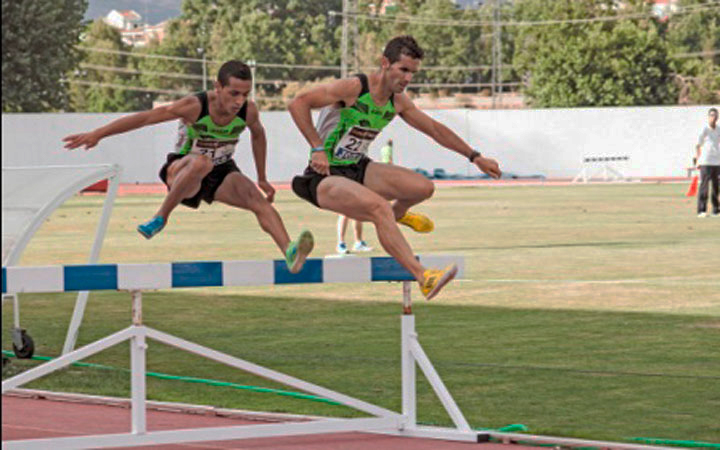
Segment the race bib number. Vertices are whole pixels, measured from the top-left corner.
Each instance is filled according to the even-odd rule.
[[[215,141],[196,139],[191,149],[190,153],[195,154],[199,154],[208,156],[212,160],[214,165],[219,165],[224,163],[231,159],[234,153],[237,142],[237,140],[229,141]]]
[[[353,126],[340,140],[335,148],[334,157],[337,159],[353,161],[358,161],[364,156],[368,154],[370,144],[380,132],[378,130],[356,126]]]

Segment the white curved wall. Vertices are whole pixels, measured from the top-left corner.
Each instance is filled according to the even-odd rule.
[[[630,161],[622,167],[625,174],[633,177],[662,176],[682,176],[693,155],[697,137],[705,124],[709,106],[687,107],[650,107],[519,110],[431,110],[425,112],[444,123],[483,152],[500,160],[504,171],[521,175],[541,174],[550,177],[572,177],[581,171],[583,156],[630,156]],[[174,148],[177,123],[161,124],[105,139],[92,151],[64,151],[61,140],[63,136],[95,128],[124,114],[49,113],[45,114],[2,114],[2,166],[120,163],[124,168],[123,182],[158,182],[157,173],[167,153]],[[427,170],[442,168],[451,173],[474,174],[474,170],[465,159],[441,147],[397,118],[380,136],[371,150],[371,156],[377,156],[381,145],[390,137],[395,141],[396,162],[410,168],[421,167]],[[262,112],[261,118],[268,135],[268,178],[272,181],[288,181],[306,166],[308,147],[287,112]],[[255,172],[247,132],[241,138],[235,157],[242,170],[254,178]]]

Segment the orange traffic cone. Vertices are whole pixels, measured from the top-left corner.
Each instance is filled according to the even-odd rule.
[[[686,194],[687,197],[691,197],[696,196],[698,189],[699,176],[695,175],[692,179],[690,186]]]

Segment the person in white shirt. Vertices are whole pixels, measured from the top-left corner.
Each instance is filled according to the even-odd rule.
[[[697,196],[698,199],[697,206],[698,217],[707,217],[708,186],[712,185],[712,192],[711,201],[713,209],[712,214],[713,217],[720,217],[720,130],[717,125],[718,119],[718,110],[715,108],[711,108],[708,113],[708,126],[705,127],[700,135],[696,149],[697,151],[697,165],[700,171],[700,178],[701,180]]]

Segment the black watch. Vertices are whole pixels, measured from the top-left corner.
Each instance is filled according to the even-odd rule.
[[[477,157],[481,156],[481,153],[477,151],[474,150],[468,157],[469,161],[472,163],[474,163],[474,159]]]

